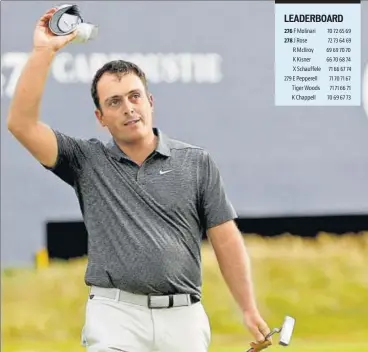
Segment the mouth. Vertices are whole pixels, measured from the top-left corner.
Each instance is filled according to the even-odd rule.
[[[133,125],[139,122],[141,120],[139,119],[133,119],[135,120],[130,120],[124,123],[124,126],[128,126]]]

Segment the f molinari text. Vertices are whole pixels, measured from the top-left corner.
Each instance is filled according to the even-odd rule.
[[[284,22],[338,22],[343,22],[343,15],[331,14],[285,14],[284,17]]]

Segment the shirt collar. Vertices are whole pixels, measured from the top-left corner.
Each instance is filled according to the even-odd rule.
[[[169,145],[169,139],[162,131],[157,128],[153,128],[154,135],[155,134],[158,138],[158,143],[156,148],[155,151],[160,154],[164,156],[169,157],[171,156],[171,153]],[[114,139],[112,138],[107,144],[106,146],[113,156],[114,157],[119,160],[122,158],[128,158],[126,155],[120,148],[116,143]]]
[[[170,157],[171,155],[171,151],[169,145],[169,139],[162,131],[157,128],[153,128],[154,133],[158,136],[158,143],[156,148],[156,152],[157,152],[164,156]]]

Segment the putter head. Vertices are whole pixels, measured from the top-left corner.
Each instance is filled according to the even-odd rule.
[[[284,320],[283,324],[281,328],[279,344],[283,346],[288,346],[290,342],[293,332],[295,323],[295,319],[289,316],[286,316]]]

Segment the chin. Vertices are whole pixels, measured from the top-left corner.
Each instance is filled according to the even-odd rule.
[[[127,143],[133,143],[138,142],[144,139],[148,134],[146,131],[138,130],[136,131],[131,131],[129,134],[125,133],[122,135],[120,135],[120,140]]]

